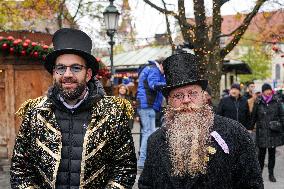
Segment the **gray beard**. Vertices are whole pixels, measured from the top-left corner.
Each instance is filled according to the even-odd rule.
[[[69,101],[75,100],[80,98],[86,88],[86,83],[78,83],[78,86],[73,90],[68,90],[64,89],[60,83],[56,82],[55,81],[54,86],[55,90],[58,91],[59,95],[65,100],[71,100]]]
[[[210,106],[207,104],[201,107],[181,107],[177,109],[168,106],[166,111],[165,120],[167,131],[166,135],[169,148],[171,164],[171,172],[173,176],[180,176],[189,175],[194,176],[200,173],[205,175],[207,167],[208,159],[208,149],[211,139],[210,133],[213,125],[214,119],[214,115]]]

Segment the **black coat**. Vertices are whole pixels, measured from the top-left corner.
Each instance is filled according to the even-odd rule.
[[[167,142],[166,139],[166,128],[164,127],[159,129],[148,138],[147,157],[143,171],[139,179],[139,188],[142,189],[263,189],[263,183],[260,168],[257,159],[254,145],[247,131],[236,121],[216,115],[214,121],[214,125],[213,130],[219,133],[229,147],[229,154],[226,154],[219,145],[213,138],[210,146],[216,149],[216,153],[209,156],[209,161],[206,174],[193,177],[188,176],[180,177],[174,177],[170,175],[171,166]]]
[[[225,117],[230,118],[239,122],[248,129],[251,129],[249,108],[247,101],[248,100],[244,97],[240,97],[237,99],[231,96],[227,96],[227,97],[222,98],[217,109],[217,114]]]
[[[259,147],[266,148],[279,146],[284,144],[284,113],[280,100],[276,97],[278,96],[273,96],[272,100],[267,104],[266,103],[263,99],[262,97],[258,98],[255,103],[253,108],[252,115],[252,124],[253,126],[256,122],[256,142]],[[272,121],[277,121],[281,122],[282,126],[282,132],[278,132],[272,131],[269,128],[269,122]]]

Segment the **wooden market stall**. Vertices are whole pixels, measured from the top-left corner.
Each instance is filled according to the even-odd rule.
[[[51,50],[49,47],[52,37],[50,34],[21,31],[16,32],[1,32],[0,35],[0,106],[0,158],[6,158],[11,157],[16,135],[19,129],[20,119],[14,114],[24,101],[31,98],[35,98],[42,95],[47,91],[48,87],[52,82],[52,77],[44,68],[42,61],[47,53]],[[36,40],[38,41],[33,41],[30,39]]]

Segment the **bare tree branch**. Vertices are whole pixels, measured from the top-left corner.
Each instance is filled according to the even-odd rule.
[[[165,16],[166,21],[168,36],[169,42],[171,46],[172,52],[173,55],[175,50],[175,44],[174,46],[173,40],[171,34],[172,34],[170,28],[170,24],[168,19],[168,15],[166,13]],[[162,0],[163,6],[164,4],[164,9],[167,10],[165,1],[163,0]]]
[[[185,20],[187,19],[184,19],[178,14],[172,11],[170,11],[166,9],[160,7],[153,3],[149,0],[144,0],[144,2],[151,6],[153,8],[164,14],[170,15],[174,17],[181,23],[182,23],[182,25],[188,29],[193,29],[193,27]],[[179,4],[183,4],[181,3],[180,2],[184,2],[184,0],[179,0],[179,2]]]
[[[175,12],[167,10],[168,9],[164,9],[151,2],[150,0],[144,0],[145,4],[146,3],[155,9],[164,14],[172,15],[173,16],[178,19],[179,19],[179,17]]]
[[[196,27],[195,28],[195,40],[196,38],[195,44],[194,42],[196,49],[194,50],[199,51],[203,51],[207,49],[207,45],[206,47],[205,43],[210,40],[208,40],[208,27],[206,23],[206,18],[205,11],[204,0],[193,0],[194,4],[194,11]]]
[[[241,25],[235,30],[234,34],[235,34],[233,38],[220,52],[221,52],[221,56],[224,57],[235,47],[240,40],[242,36],[245,32],[249,25],[253,17],[256,15],[260,8],[267,0],[257,0],[256,4],[252,11],[248,14]]]
[[[211,39],[212,49],[218,47],[219,47],[220,43],[220,38],[217,37],[221,34],[222,17],[221,16],[221,8],[222,4],[219,2],[222,0],[213,0],[213,8],[212,25],[212,35]]]

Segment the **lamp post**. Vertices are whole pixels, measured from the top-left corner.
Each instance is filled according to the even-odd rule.
[[[115,0],[109,0],[110,2],[109,6],[107,7],[106,8],[103,13],[104,19],[106,26],[107,34],[110,38],[110,41],[108,42],[110,45],[111,49],[110,53],[111,71],[111,95],[113,95],[113,90],[114,72],[115,74],[113,63],[113,47],[115,43],[113,39],[115,32],[117,31],[118,23],[119,16],[120,14],[116,7],[113,5],[113,1]]]

